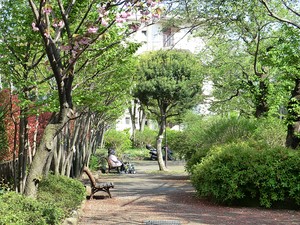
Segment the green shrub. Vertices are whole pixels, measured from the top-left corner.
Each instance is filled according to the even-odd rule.
[[[155,146],[156,142],[156,138],[158,133],[156,130],[153,130],[148,127],[144,127],[146,128],[142,131],[137,131],[135,137],[135,143],[134,147],[139,148],[145,148],[146,144],[152,144],[150,145]]]
[[[274,203],[290,201],[289,202],[300,206],[300,152],[287,149],[283,147],[270,147],[266,144],[252,141],[245,142],[233,143],[213,147],[209,154],[198,164],[193,166],[191,174],[191,180],[199,195],[205,197],[209,197],[218,202],[229,204],[245,200],[250,201],[254,199],[259,200],[260,205],[266,207],[271,207]]]
[[[46,202],[54,205],[64,210],[64,212],[67,216],[72,210],[77,209],[77,208],[82,202],[86,195],[86,191],[83,185],[80,181],[63,176],[58,176],[49,174],[47,178],[42,179],[39,184],[38,195],[38,200],[42,202]]]
[[[145,148],[136,148],[132,149],[128,149],[124,151],[123,157],[124,161],[133,160],[141,160],[149,158],[149,151]]]
[[[181,149],[178,148],[178,144],[180,147],[180,143],[182,140],[182,132],[180,131],[176,131],[169,129],[168,128],[166,132],[167,134],[167,144],[169,148],[170,149],[171,149],[173,153],[173,157],[177,159],[180,158],[181,158]]]
[[[232,117],[233,118],[224,118],[212,117],[206,120],[201,120],[189,125],[184,133],[185,143],[188,145],[182,147],[185,152],[185,157],[187,161],[187,169],[189,172],[193,165],[201,162],[202,158],[206,156],[210,150],[214,145],[220,145],[228,143],[236,142],[240,140],[246,140],[250,138],[254,132],[257,126],[257,120],[253,120],[249,119]]]
[[[19,224],[26,225],[49,225],[60,224],[63,217],[63,212],[61,209],[50,203],[45,204],[45,202],[38,202],[37,200],[23,196],[14,192],[7,192],[0,196],[0,224],[21,225]]]
[[[106,132],[104,137],[105,147],[107,149],[111,147],[115,149],[120,154],[126,149],[132,148],[131,147],[131,142],[129,132],[123,131],[116,131],[115,129],[111,129]]]
[[[257,126],[255,130],[252,135],[253,140],[262,141],[266,143],[271,146],[285,146],[286,136],[287,131],[286,130],[287,127],[284,121],[276,118],[270,118],[266,119],[261,119],[257,121]]]
[[[93,171],[99,170],[98,169],[100,165],[99,165],[101,161],[99,156],[95,154],[91,155],[89,163],[89,169],[91,169]]]

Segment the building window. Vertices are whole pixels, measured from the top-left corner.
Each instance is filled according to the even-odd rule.
[[[125,124],[128,125],[130,124],[130,117],[126,117],[125,120]]]
[[[171,28],[169,28],[163,31],[163,47],[170,47],[174,46],[174,33]]]

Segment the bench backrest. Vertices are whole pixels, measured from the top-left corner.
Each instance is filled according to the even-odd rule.
[[[86,173],[89,178],[90,181],[92,186],[95,187],[96,185],[96,181],[91,172],[87,167],[84,167],[83,171]]]

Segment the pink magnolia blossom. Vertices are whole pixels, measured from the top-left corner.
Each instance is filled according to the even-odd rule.
[[[83,38],[79,40],[79,44],[81,45],[85,45],[89,44],[90,40],[86,37],[83,37]]]
[[[117,14],[116,19],[117,24],[118,23],[122,23],[126,22],[126,19],[124,18],[119,14]]]
[[[43,10],[44,13],[49,14],[52,12],[52,8],[50,6],[46,6]]]
[[[127,12],[121,12],[120,17],[123,18],[127,18],[129,16]]]
[[[102,18],[108,15],[108,11],[106,11],[105,7],[99,7],[98,10],[99,14],[99,18]]]
[[[64,21],[62,19],[60,22],[59,20],[58,26],[61,27],[64,25]]]
[[[67,45],[63,46],[63,45],[59,48],[63,51],[67,51],[71,50],[71,46]]]
[[[36,25],[35,22],[32,22],[32,27],[33,31],[39,31],[39,29]]]
[[[97,27],[92,26],[88,28],[88,33],[97,33],[98,29]]]
[[[44,36],[47,38],[51,37],[50,36],[50,34],[47,30],[45,33],[44,31]]]
[[[107,27],[108,25],[108,21],[102,18],[101,23],[102,26]]]
[[[153,16],[151,17],[156,18],[160,18],[160,14],[156,13],[155,13],[151,15]]]

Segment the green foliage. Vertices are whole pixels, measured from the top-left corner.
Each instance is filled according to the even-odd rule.
[[[158,131],[153,130],[148,127],[144,127],[146,128],[142,131],[136,131],[135,138],[135,147],[140,148],[145,148],[146,144],[152,144],[150,145],[154,146],[156,142],[157,132]]]
[[[173,155],[173,157],[177,159],[180,158],[180,152],[181,150],[177,148],[178,142],[180,142],[182,139],[182,132],[180,131],[175,131],[170,129],[166,129],[167,146],[168,146],[171,151],[172,149]]]
[[[144,148],[140,148],[128,149],[124,151],[123,157],[124,161],[133,160],[141,160],[148,159],[149,157],[149,152],[144,146]]]
[[[65,215],[68,215],[72,210],[77,209],[85,197],[86,191],[83,185],[80,181],[63,176],[58,176],[49,174],[47,178],[42,179],[39,184],[38,195],[38,201],[45,202],[56,206],[64,211]]]
[[[0,178],[0,195],[5,193],[6,192],[13,190],[13,184],[7,181],[3,178]]]
[[[192,108],[198,101],[201,95],[201,91],[203,78],[200,61],[191,52],[184,50],[160,50],[144,54],[140,59],[139,66],[137,72],[139,75],[139,79],[134,92],[134,97],[138,98],[143,105],[147,106],[151,113],[155,115],[159,123],[163,115],[164,116],[169,117],[181,114],[188,109]]]
[[[89,170],[90,168],[93,172],[94,171],[98,170],[99,166],[99,156],[95,155],[91,155],[89,163]]]
[[[113,148],[118,151],[116,152],[119,154],[120,154],[126,149],[132,148],[131,147],[131,142],[129,132],[123,131],[116,131],[115,129],[111,129],[106,132],[104,137],[105,147],[108,148],[112,147]]]
[[[184,139],[183,145],[181,148],[185,157],[187,161],[187,169],[190,170],[193,165],[201,161],[202,158],[206,156],[212,146],[217,145],[234,142],[241,140],[246,140],[251,137],[256,128],[257,124],[256,120],[241,118],[234,117],[228,118],[221,118],[213,116],[213,117],[203,120],[196,121],[192,119],[192,123],[188,123],[186,129],[183,133]]]
[[[269,145],[272,146],[285,146],[286,136],[286,125],[283,120],[279,120],[278,118],[264,118],[266,119],[261,119],[257,121],[257,124],[255,129],[252,135],[252,139],[257,141],[264,142]]]
[[[22,195],[18,194],[14,192],[8,192],[0,196],[0,224],[21,225],[19,224],[26,225],[49,225],[60,224],[61,220],[63,217],[63,210],[57,207],[52,203],[40,202],[32,198],[28,198]]]
[[[214,146],[208,155],[198,164],[193,166],[191,180],[197,191],[200,196],[209,197],[218,202],[228,204],[245,200],[258,199],[261,206],[269,208],[275,203],[288,201],[300,206],[300,175],[300,152],[287,149],[284,147],[270,147],[269,145],[254,141],[242,142]]]

